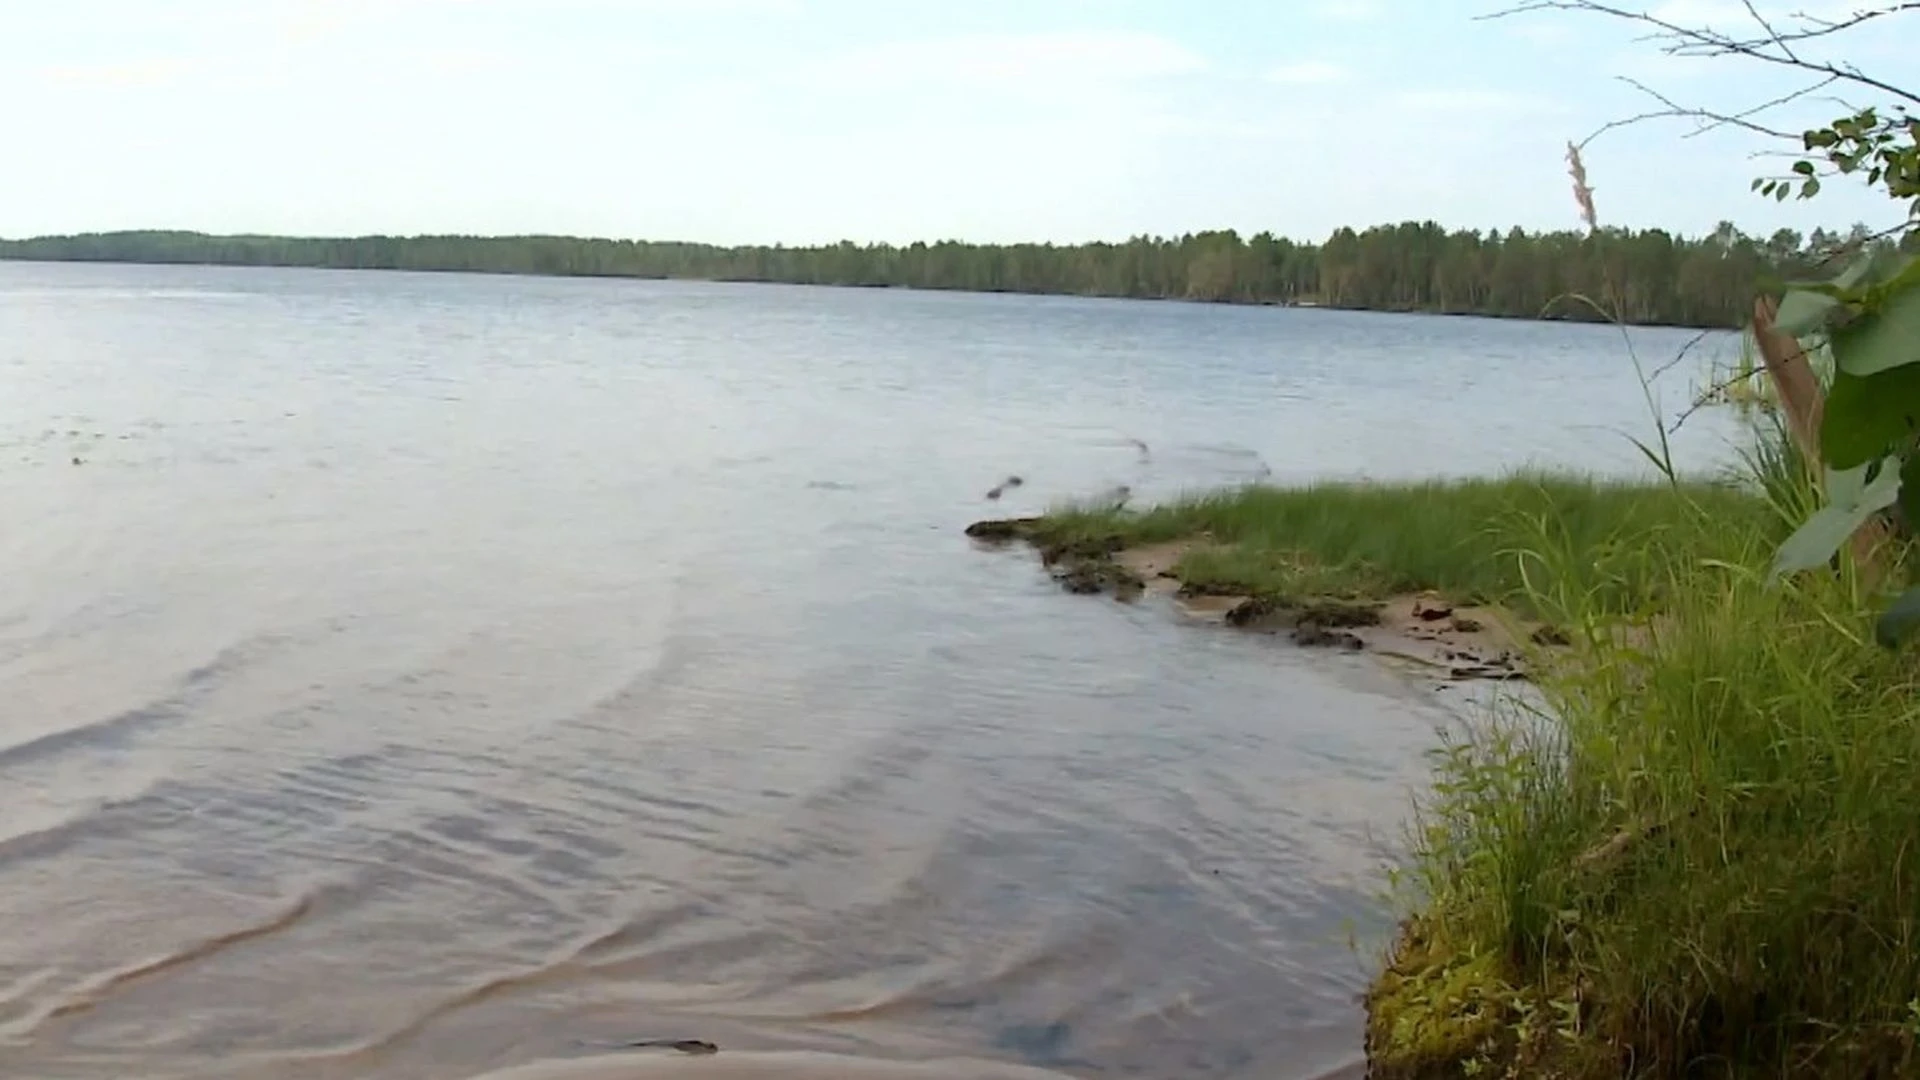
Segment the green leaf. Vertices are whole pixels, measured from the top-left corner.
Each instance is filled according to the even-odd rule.
[[[1834,278],[1834,284],[1844,292],[1850,291],[1864,281],[1872,268],[1874,259],[1872,249],[1863,249],[1846,268]]]
[[[1792,167],[1793,171],[1801,175],[1810,177],[1814,175],[1815,167],[1810,161],[1796,161]]]
[[[1894,294],[1920,288],[1920,257],[1908,257],[1895,269],[1886,275],[1884,281],[1877,285],[1874,291],[1874,307],[1878,308],[1888,302]]]
[[[1906,364],[1866,376],[1853,375],[1843,364],[1835,371],[1820,426],[1821,458],[1832,469],[1847,470],[1863,466],[1886,453],[1898,441],[1920,429],[1920,365]],[[1840,346],[1835,344],[1836,357],[1840,355]]]
[[[1831,311],[1841,306],[1839,301],[1824,293],[1797,288],[1787,291],[1780,304],[1775,322],[1778,329],[1798,337],[1803,337],[1823,329]]]
[[[1850,509],[1877,497],[1877,485],[1892,485],[1897,496],[1898,459],[1891,456],[1846,470],[1824,469],[1823,486],[1827,505]],[[1893,500],[1889,499],[1874,509],[1890,505]]]
[[[1902,593],[1875,622],[1875,638],[1885,648],[1895,648],[1902,644],[1915,629],[1920,627],[1920,587],[1913,587]]]
[[[1869,376],[1920,360],[1920,284],[1889,282],[1890,287],[1877,307],[1832,333],[1833,352],[1840,369],[1855,375]],[[1912,273],[1910,269],[1901,273],[1898,282]]]
[[[1895,502],[1900,492],[1900,473],[1893,458],[1883,462],[1870,481],[1867,476],[1870,467],[1866,465],[1843,472],[1827,471],[1827,487],[1830,503],[1809,517],[1777,550],[1773,568],[1773,577],[1824,566],[1869,517]]]

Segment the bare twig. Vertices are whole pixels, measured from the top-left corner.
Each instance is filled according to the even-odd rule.
[[[1789,67],[1870,88],[1920,105],[1920,93],[1866,74],[1852,66],[1807,58],[1793,46],[1853,29],[1875,20],[1920,9],[1920,0],[1890,3],[1837,20],[1817,20],[1797,15],[1803,25],[1783,30],[1758,14],[1749,2],[1744,4],[1764,30],[1764,37],[1741,37],[1705,26],[1685,26],[1647,11],[1639,11],[1596,0],[1528,0],[1515,6],[1481,18],[1500,18],[1545,11],[1573,11],[1604,15],[1652,29],[1648,38],[1665,41],[1664,52],[1677,57],[1738,56],[1770,64]]]
[[[1786,40],[1774,27],[1770,21],[1757,10],[1751,0],[1742,0],[1744,6],[1749,15],[1768,35],[1770,39],[1783,55],[1796,62],[1800,59],[1794,52]]]
[[[1873,243],[1911,231],[1916,225],[1911,219],[1897,224],[1856,237],[1850,237],[1824,253],[1818,255],[1816,260],[1822,267],[1842,257],[1851,256]]]
[[[1675,367],[1686,358],[1689,353],[1714,331],[1704,329],[1695,333],[1676,353],[1673,358],[1654,370],[1649,377],[1649,381],[1656,380]]]
[[[1691,416],[1709,407],[1720,404],[1718,396],[1733,387],[1764,376],[1764,369],[1756,369],[1749,372],[1735,374],[1723,380],[1711,383],[1697,394],[1692,402],[1675,416],[1667,428],[1668,434],[1676,434]]]
[[[1696,128],[1685,137],[1691,137],[1725,126],[1737,127],[1772,138],[1789,140],[1799,144],[1800,134],[1768,127],[1753,120],[1753,116],[1811,93],[1832,82],[1832,78],[1737,113],[1721,113],[1702,108],[1683,106],[1638,80],[1618,75],[1618,79],[1658,102],[1662,108],[1606,123],[1581,140],[1578,145],[1583,148],[1608,131],[1657,119],[1689,119],[1696,122]]]

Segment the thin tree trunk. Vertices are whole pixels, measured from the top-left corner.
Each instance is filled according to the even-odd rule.
[[[1752,332],[1764,366],[1774,386],[1791,435],[1799,445],[1816,478],[1824,478],[1819,436],[1824,413],[1824,392],[1797,338],[1776,328],[1777,302],[1764,296],[1755,300]],[[1879,572],[1878,548],[1891,536],[1885,520],[1875,516],[1852,535],[1849,546],[1857,566],[1872,580]]]

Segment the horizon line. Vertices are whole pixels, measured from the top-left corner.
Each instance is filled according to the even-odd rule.
[[[1269,230],[1245,234],[1231,226],[1172,233],[1138,233],[1119,239],[981,241],[952,237],[906,241],[841,239],[837,240],[724,242],[556,232],[413,232],[305,233],[248,231],[218,232],[192,228],[144,227],[97,229],[0,237],[0,243],[9,245],[99,237],[150,236],[198,237],[217,240],[344,241],[381,240],[464,240],[473,241],[550,240],[700,247],[720,249],[820,249],[840,247],[905,249],[946,245],[977,248],[1123,246],[1142,241],[1166,243],[1231,234],[1242,244],[1264,237],[1297,246],[1322,247],[1343,229],[1360,235],[1372,230],[1433,226],[1448,235],[1497,233],[1504,236],[1516,230],[1528,236],[1577,235],[1594,231],[1581,227],[1531,228],[1521,225],[1480,227],[1448,226],[1434,220],[1409,218],[1360,226],[1341,226],[1321,240],[1306,240]],[[1695,234],[1656,226],[1602,225],[1597,232],[1633,234],[1661,232],[1677,239],[1696,239],[1712,236],[1716,229]],[[1846,236],[1850,231],[1871,228],[1862,221],[1845,226],[1818,226],[1805,231],[1783,226],[1773,231],[1794,231],[1808,237],[1817,230]],[[1729,221],[1738,235],[1764,239],[1766,234],[1748,232]]]

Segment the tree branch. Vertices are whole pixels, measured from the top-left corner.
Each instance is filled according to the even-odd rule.
[[[1704,26],[1688,27],[1650,13],[1593,0],[1527,0],[1519,5],[1478,18],[1494,19],[1545,11],[1573,11],[1597,14],[1652,28],[1651,38],[1665,41],[1664,52],[1679,57],[1739,56],[1775,65],[1784,66],[1861,85],[1920,106],[1920,93],[1867,75],[1851,66],[1804,58],[1792,46],[1850,30],[1877,19],[1920,10],[1920,0],[1905,0],[1854,14],[1839,20],[1817,20],[1804,15],[1794,16],[1804,24],[1798,28],[1783,30],[1758,13],[1749,0],[1743,0],[1743,5],[1766,33],[1761,37],[1739,37]]]
[[[1685,136],[1689,138],[1723,127],[1736,127],[1772,138],[1787,140],[1799,145],[1802,137],[1800,133],[1784,131],[1756,122],[1753,118],[1771,110],[1808,96],[1836,81],[1832,76],[1738,112],[1723,113],[1703,108],[1684,106],[1632,77],[1618,76],[1616,78],[1658,102],[1662,108],[1606,123],[1575,144],[1582,150],[1595,139],[1611,130],[1656,119],[1687,119],[1695,121],[1696,127]]]

